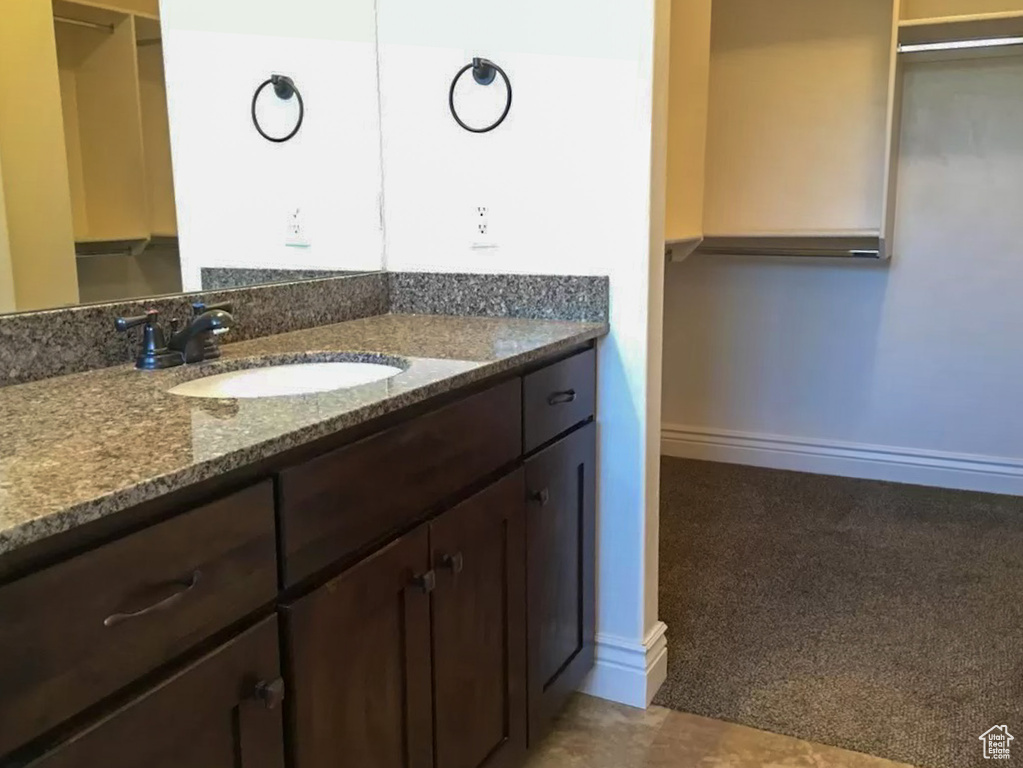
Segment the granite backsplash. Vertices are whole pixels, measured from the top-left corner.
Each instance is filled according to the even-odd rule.
[[[163,323],[172,318],[186,319],[192,315],[191,302],[213,303],[232,302],[237,324],[223,341],[234,342],[386,313],[388,309],[388,287],[385,273],[371,273],[355,276],[258,286],[223,291],[211,291],[109,303],[94,304],[0,316],[0,387],[126,363],[135,359],[141,339],[140,329],[118,334],[114,327],[115,317],[141,315],[152,308],[159,311]]]
[[[609,282],[607,277],[547,275],[488,275],[445,273],[395,273],[380,272],[141,299],[0,316],[0,387],[127,363],[136,357],[142,333],[135,329],[124,335],[113,330],[115,317],[138,315],[155,308],[163,321],[191,316],[191,302],[233,302],[237,325],[223,340],[225,344],[382,314],[479,316],[607,322],[609,309]],[[229,283],[231,275],[218,276]]]
[[[419,314],[568,320],[582,322],[607,322],[609,314],[609,279],[604,276],[592,276],[389,272],[390,312],[397,314]]]
[[[231,289],[276,283],[348,276],[365,273],[364,271],[280,269],[234,267],[203,267],[200,271],[202,289],[206,291]]]

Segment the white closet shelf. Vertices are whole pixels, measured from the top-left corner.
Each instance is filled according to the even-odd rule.
[[[689,237],[670,239],[665,241],[665,255],[668,260],[674,262],[679,262],[683,261],[697,249],[704,239],[702,235]]]
[[[1006,12],[913,19],[900,21],[899,26],[899,46],[935,45],[960,42],[1001,39],[1023,37],[1023,11]]]
[[[711,255],[788,257],[813,258],[846,258],[878,261],[887,259],[891,253],[879,232],[852,231],[848,232],[795,232],[736,235],[706,235],[694,250],[696,254]]]

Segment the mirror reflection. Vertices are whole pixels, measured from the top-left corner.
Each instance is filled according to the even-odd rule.
[[[354,0],[335,6],[314,0],[293,0],[282,15],[282,3],[242,0],[18,0],[7,5],[0,31],[0,313],[368,271],[382,269],[381,174],[374,0]]]

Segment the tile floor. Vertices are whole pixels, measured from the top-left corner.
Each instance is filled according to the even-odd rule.
[[[526,768],[911,768],[903,764],[848,751],[657,707],[642,711],[580,695],[576,697],[550,737],[542,744],[528,763]]]

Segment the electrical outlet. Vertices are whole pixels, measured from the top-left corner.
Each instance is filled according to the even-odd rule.
[[[309,247],[311,244],[309,240],[304,218],[300,208],[296,208],[290,212],[288,218],[285,242],[286,246],[291,247]]]
[[[485,205],[478,205],[473,207],[472,214],[472,248],[479,249],[496,248],[491,211],[490,207]]]

